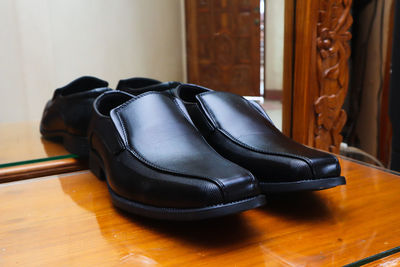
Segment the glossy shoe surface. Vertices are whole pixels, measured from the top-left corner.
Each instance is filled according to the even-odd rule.
[[[90,168],[98,177],[106,179],[113,203],[118,207],[132,213],[154,218],[173,220],[195,220],[221,216],[254,208],[264,204],[265,198],[260,193],[257,181],[249,171],[225,159],[213,150],[194,126],[180,100],[158,92],[150,92],[136,96],[123,92],[106,92],[94,102],[94,111],[89,130],[90,152]]]
[[[88,156],[88,151],[87,130],[92,111],[92,105],[97,96],[105,92],[111,90],[108,86],[107,82],[94,77],[84,76],[73,81],[64,87],[56,89],[51,100],[48,101],[45,107],[40,124],[40,132],[44,138],[61,141],[67,150],[71,153],[84,157]]]
[[[259,181],[262,192],[282,192],[325,189],[340,185],[345,184],[345,178],[340,176],[340,165],[337,158],[330,154],[309,148],[294,141],[284,135],[277,129],[261,106],[254,102],[232,93],[214,91],[197,85],[183,84],[176,88],[175,94],[185,104],[191,119],[212,147],[219,153],[226,158],[249,170]]]

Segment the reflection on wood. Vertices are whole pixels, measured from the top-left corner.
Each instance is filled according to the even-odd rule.
[[[0,257],[2,265],[7,266],[18,264],[22,266],[87,266],[148,265],[186,266],[195,265],[252,266],[256,265],[273,266],[341,266],[398,246],[400,239],[400,177],[395,175],[341,159],[343,173],[347,178],[348,185],[321,191],[282,195],[269,195],[266,207],[218,219],[195,222],[169,222],[146,219],[117,210],[111,204],[106,184],[98,180],[89,171],[43,179],[33,179],[15,184],[0,184],[0,201],[7,204],[0,206]]]
[[[46,161],[51,157],[73,157],[61,144],[43,139],[39,131],[39,122],[23,122],[19,123],[0,124],[0,165],[4,165],[0,169],[0,183],[31,178],[80,170],[86,168],[85,162],[79,161],[74,158],[65,158]],[[23,162],[28,160],[28,163],[18,164],[12,164],[18,162]],[[31,161],[42,161],[34,163]]]
[[[0,124],[0,164],[16,162],[58,156],[70,154],[63,146],[58,143],[52,142],[42,138],[39,129],[39,124],[38,120],[33,122],[9,123]]]

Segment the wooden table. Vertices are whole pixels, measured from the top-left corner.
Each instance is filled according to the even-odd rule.
[[[218,219],[194,222],[171,222],[146,219],[117,210],[111,204],[105,183],[98,180],[88,171],[0,184],[0,266],[60,266],[171,265],[185,266],[194,265],[212,266],[216,265],[233,266],[252,265],[275,266],[339,266],[356,262],[372,256],[366,263],[373,261],[385,262],[385,255],[389,261],[397,260],[396,252],[400,242],[400,176],[341,159],[343,173],[347,178],[348,185],[322,191],[270,196],[265,207]]]
[[[79,170],[83,168],[82,163],[76,160],[76,156],[69,153],[61,144],[47,140],[41,137],[39,130],[39,121],[31,122],[9,123],[0,123],[0,183],[30,178]]]

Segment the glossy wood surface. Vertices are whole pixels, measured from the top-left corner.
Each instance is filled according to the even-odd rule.
[[[273,196],[268,197],[268,203],[265,207],[232,216],[206,221],[180,223],[150,220],[127,214],[115,209],[111,204],[105,183],[98,180],[88,171],[0,185],[0,262],[0,266],[104,266],[127,265],[143,266],[152,265],[180,266],[199,265],[252,266],[256,265],[271,266],[339,266],[353,262],[400,245],[400,177],[383,171],[342,160],[343,173],[347,178],[348,185],[324,191]]]
[[[65,159],[51,160],[42,162],[26,164],[17,165],[8,167],[0,168],[0,183],[23,180],[31,178],[41,177],[50,175],[76,171],[86,169],[88,169],[86,161],[82,161],[75,158],[67,158]]]
[[[396,253],[396,254],[391,255],[380,259],[364,265],[362,266],[366,267],[389,267],[400,266],[400,253]]]
[[[86,168],[86,163],[78,160],[72,155],[59,143],[53,142],[42,138],[39,129],[39,122],[28,122],[0,124],[0,183],[20,180],[69,172],[80,170]]]
[[[17,162],[58,156],[70,154],[63,146],[57,143],[41,138],[41,135],[39,131],[39,124],[38,120],[33,122],[7,123],[0,124],[0,165],[7,163]]]

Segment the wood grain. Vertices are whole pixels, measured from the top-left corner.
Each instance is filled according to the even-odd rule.
[[[292,108],[293,86],[293,67],[294,63],[293,59],[294,55],[294,32],[295,24],[294,26],[295,14],[295,5],[294,0],[285,0],[284,21],[284,44],[283,77],[283,86],[282,109],[282,131],[286,136],[291,137],[292,135]]]
[[[0,226],[0,266],[111,266],[120,265],[213,266],[217,265],[234,266],[341,266],[398,246],[400,241],[400,177],[392,174],[341,159],[343,173],[347,178],[348,185],[317,192],[269,196],[266,207],[223,218],[205,221],[184,223],[157,221],[138,217],[116,210],[111,204],[105,183],[98,180],[89,172],[75,173],[0,185]]]
[[[34,122],[4,123],[0,124],[0,164],[24,161],[51,157],[70,154],[61,144],[49,141],[40,137],[42,136],[39,131],[39,121],[32,121]]]
[[[319,0],[305,0],[303,1],[296,1],[295,13],[294,44],[294,51],[293,83],[292,110],[291,131],[293,139],[303,144],[314,146],[313,141],[313,134],[315,122],[313,103],[317,96],[318,92],[316,69],[316,37],[316,33],[318,18],[318,14]]]
[[[379,139],[378,150],[378,158],[385,166],[389,167],[391,153],[392,127],[389,116],[389,107],[390,85],[391,75],[392,55],[393,37],[394,21],[395,1],[393,1],[390,6],[390,10],[388,26],[388,31],[387,29],[388,36],[386,50],[386,54],[384,68],[381,102],[379,116],[379,122],[378,135]]]
[[[260,96],[260,0],[249,0],[245,1],[237,0],[204,0],[200,1],[192,0],[185,0],[185,10],[188,77],[188,82],[198,84],[216,90],[226,91],[247,96]]]
[[[347,120],[346,112],[342,109],[348,89],[349,79],[349,68],[350,46],[349,41],[351,38],[350,27],[353,21],[351,14],[351,0],[345,1],[341,1],[321,0],[319,7],[319,17],[317,25],[317,67],[318,97],[314,103],[314,110],[316,114],[316,124],[314,132],[314,147],[338,154],[342,137],[340,133]]]
[[[348,58],[350,54],[350,48],[348,42],[352,37],[348,30],[352,23],[352,18],[350,13],[351,1],[319,0],[296,1],[294,36],[294,50],[292,100],[292,115],[290,128],[285,122],[284,132],[287,134],[289,127],[293,139],[303,144],[337,153],[342,139],[340,132],[346,120],[346,115],[342,107],[347,92],[349,76],[348,70],[349,66]]]

